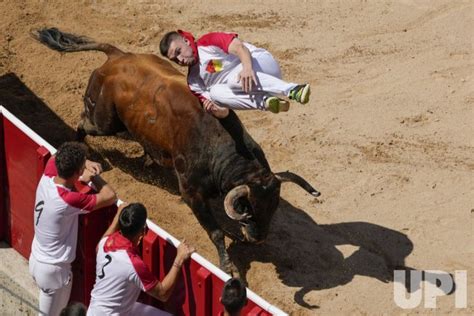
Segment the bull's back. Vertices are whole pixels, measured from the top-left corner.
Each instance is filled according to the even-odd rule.
[[[157,146],[171,154],[177,151],[181,151],[205,114],[199,104],[198,100],[189,91],[184,76],[180,73],[168,62],[154,55],[134,54],[126,54],[104,64],[102,71],[107,77],[104,82],[105,87],[113,90],[113,97],[116,110],[119,117],[130,133],[141,141]]]

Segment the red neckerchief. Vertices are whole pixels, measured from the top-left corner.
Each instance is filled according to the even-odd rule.
[[[130,252],[138,254],[137,248],[132,245],[131,241],[126,238],[118,231],[108,236],[106,241],[104,245],[104,252],[114,252],[118,250],[125,250],[128,252]]]
[[[176,31],[183,37],[189,41],[189,44],[193,51],[193,54],[196,62],[198,62],[199,58],[197,49],[194,36],[191,33],[181,30]]]

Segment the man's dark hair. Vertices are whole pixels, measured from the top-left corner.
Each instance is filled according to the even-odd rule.
[[[224,285],[221,298],[221,301],[225,308],[227,312],[233,315],[238,313],[247,303],[246,288],[240,279],[234,278],[230,278]]]
[[[147,217],[147,213],[146,209],[143,204],[139,203],[133,203],[123,208],[119,218],[119,229],[123,236],[129,239],[133,238],[144,229],[146,222]]]
[[[166,33],[163,37],[160,42],[160,52],[162,56],[167,57],[168,52],[171,42],[177,38],[178,38],[181,36],[178,32],[174,31],[173,31]]]
[[[68,307],[63,308],[60,314],[60,316],[86,316],[87,310],[86,306],[83,304],[79,302],[74,302],[67,306]]]
[[[55,163],[58,173],[59,177],[66,179],[74,175],[74,173],[79,172],[84,164],[86,159],[86,155],[87,151],[85,145],[81,144],[77,142],[65,142],[59,147],[55,156]]]

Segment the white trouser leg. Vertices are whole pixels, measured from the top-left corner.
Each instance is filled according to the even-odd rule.
[[[30,273],[40,289],[39,300],[39,315],[44,316],[55,316],[59,315],[62,309],[67,306],[72,288],[72,279],[71,264],[47,264],[39,262],[31,255],[29,263]]]
[[[161,310],[152,306],[140,303],[141,302],[135,302],[130,313],[130,315],[151,316],[170,316],[173,315],[169,313]]]
[[[288,96],[290,90],[298,84],[293,83],[289,83],[281,79],[281,72],[278,64],[269,52],[262,52],[252,55],[252,63],[257,79],[257,86],[253,88],[250,94],[243,91],[240,83],[237,82],[237,78],[242,69],[242,64],[240,64],[228,75],[225,83],[213,85],[210,89],[211,100],[221,106],[239,110],[256,109],[265,110],[264,101],[264,97],[269,95],[280,96]]]

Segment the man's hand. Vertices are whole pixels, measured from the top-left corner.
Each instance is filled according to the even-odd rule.
[[[203,107],[208,113],[212,113],[213,111],[217,106],[215,103],[210,100],[207,99],[203,101]]]
[[[92,179],[93,177],[97,175],[94,170],[90,170],[86,168],[83,173],[80,177],[79,180],[85,183],[89,183]]]
[[[210,100],[204,100],[203,102],[203,106],[206,111],[211,114],[218,118],[223,118],[227,116],[229,112],[229,111],[227,108],[221,107],[216,104]]]
[[[121,206],[118,206],[118,207],[116,215],[118,217],[122,211],[126,206],[130,205],[131,204],[127,202],[124,202],[119,205]]]
[[[190,258],[192,253],[195,252],[195,248],[187,243],[185,239],[183,239],[177,249],[177,253],[175,261],[175,263],[181,267],[184,262]]]
[[[229,53],[238,56],[241,62],[242,66],[242,71],[238,74],[237,81],[241,83],[243,91],[250,93],[254,85],[257,85],[257,81],[255,73],[252,66],[252,57],[250,52],[243,42],[238,39],[239,38],[234,38],[229,45],[228,49]]]
[[[254,85],[257,85],[257,81],[255,73],[250,65],[250,67],[245,67],[245,65],[240,73],[239,73],[237,78],[237,82],[241,82],[242,88],[246,93],[250,93],[251,92]]]
[[[85,166],[87,170],[89,170],[97,175],[101,174],[103,170],[101,165],[100,163],[88,160],[86,160]]]

